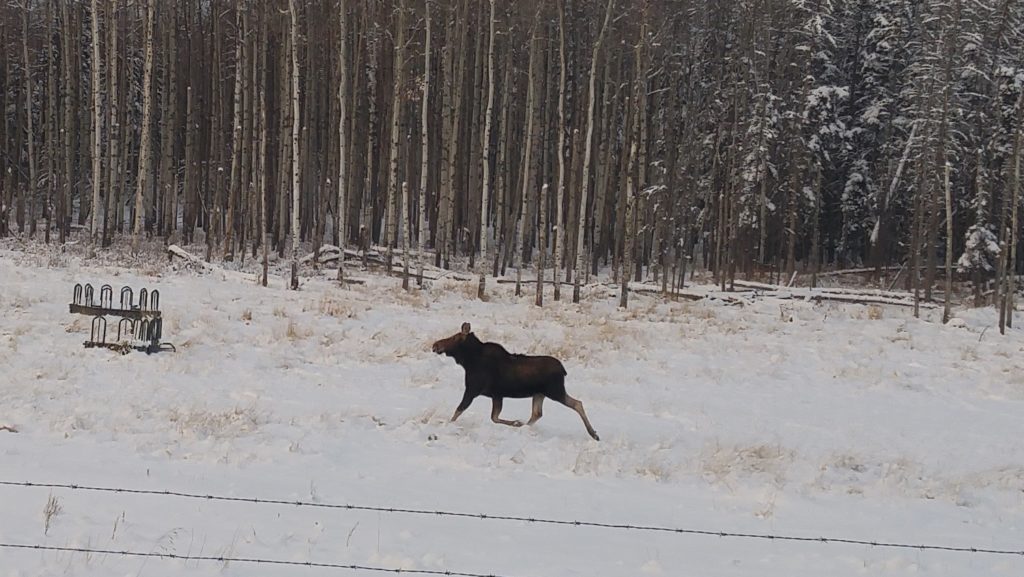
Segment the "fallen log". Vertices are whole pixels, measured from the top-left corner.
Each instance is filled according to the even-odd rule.
[[[171,257],[176,257],[181,259],[188,263],[207,271],[221,274],[225,278],[230,278],[232,277],[250,282],[257,282],[257,276],[239,271],[231,271],[217,265],[208,262],[186,251],[177,245],[173,244],[167,247],[167,251]]]

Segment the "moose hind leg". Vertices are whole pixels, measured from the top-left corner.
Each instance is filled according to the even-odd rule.
[[[563,404],[577,412],[581,418],[589,435],[596,441],[600,440],[596,431],[592,426],[584,410],[582,402],[566,394],[561,398],[552,398],[555,400]]]
[[[526,424],[528,425],[532,425],[543,416],[543,412],[542,407],[545,396],[542,394],[535,394],[532,399],[532,410],[531,417]]]
[[[516,427],[521,427],[523,423],[517,420],[512,421],[503,419],[500,418],[500,413],[502,409],[503,399],[499,397],[494,397],[492,400],[492,405],[491,420],[495,423]]]

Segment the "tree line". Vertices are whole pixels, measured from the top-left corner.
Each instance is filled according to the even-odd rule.
[[[291,253],[295,279],[300,244],[369,248],[428,255],[438,267],[466,266],[478,274],[482,296],[487,277],[532,266],[553,276],[556,298],[567,281],[578,299],[580,282],[607,266],[619,282],[636,278],[675,286],[690,266],[709,268],[723,285],[738,276],[811,274],[826,268],[908,266],[907,279],[928,298],[956,269],[980,283],[998,273],[998,289],[1009,294],[1021,260],[1016,250],[1024,96],[1024,3],[1010,0],[253,0],[15,0],[0,6],[0,96],[5,114],[0,127],[0,235],[27,234],[64,242],[75,229],[102,247],[123,236],[149,235],[184,243],[206,243],[208,259]]]

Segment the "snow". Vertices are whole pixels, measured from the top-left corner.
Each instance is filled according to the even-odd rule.
[[[545,299],[545,308],[534,307],[532,293],[516,300],[511,286],[488,282],[489,302],[475,301],[476,284],[444,279],[417,293],[401,291],[400,280],[348,267],[365,284],[337,287],[333,270],[306,269],[302,291],[285,291],[285,263],[264,289],[242,275],[200,270],[155,251],[140,259],[92,258],[8,244],[0,253],[0,423],[19,432],[0,432],[0,479],[436,510],[737,532],[1021,550],[1024,539],[1024,449],[1019,416],[1024,413],[1024,334],[1016,328],[998,336],[992,309],[957,310],[955,322],[944,327],[933,310],[914,320],[909,309],[763,298],[732,307],[715,300],[676,303],[634,292],[629,310],[617,310],[612,290],[598,284],[588,287],[581,305]],[[350,564],[519,576],[618,575],[786,576],[1021,575],[1024,557],[727,538],[485,520],[2,486],[0,490],[0,542]],[[487,399],[478,399],[455,424],[447,422],[462,393],[462,369],[429,351],[432,341],[455,333],[468,320],[480,338],[500,342],[513,352],[553,354],[566,363],[568,393],[582,400],[602,442],[591,441],[575,413],[550,401],[536,426],[516,429],[490,423]],[[83,348],[89,320],[67,313],[75,282],[160,289],[166,338],[178,352],[149,355]],[[0,549],[1,575],[315,575],[327,570]],[[503,418],[528,416],[529,400],[506,400]],[[61,507],[45,530],[43,510],[52,493]]]

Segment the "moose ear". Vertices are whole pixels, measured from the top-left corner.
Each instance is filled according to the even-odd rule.
[[[461,328],[461,332],[463,335],[467,335],[471,333],[471,328],[470,323],[466,322],[462,324]]]

